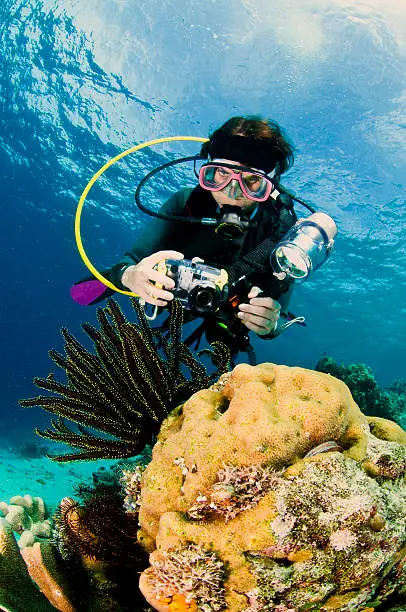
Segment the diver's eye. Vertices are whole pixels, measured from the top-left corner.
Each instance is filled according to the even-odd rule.
[[[220,167],[216,169],[216,173],[219,177],[224,178],[228,177],[231,174],[227,169]]]
[[[259,176],[257,175],[247,175],[249,176],[244,176],[244,182],[249,186],[255,186],[259,184],[261,180]]]

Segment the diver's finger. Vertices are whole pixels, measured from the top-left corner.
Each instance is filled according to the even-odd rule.
[[[259,287],[255,286],[253,286],[250,290],[248,297],[249,299],[254,298],[261,294],[263,291]]]
[[[162,306],[166,306],[168,302],[173,299],[173,295],[157,288],[153,285],[146,285],[139,292],[138,296],[146,302],[153,305]]]
[[[265,332],[265,328],[259,326],[251,321],[248,321],[242,320],[242,323],[250,330],[258,334],[262,333],[264,336]]]
[[[270,320],[275,321],[280,317],[279,311],[275,310],[271,310],[260,306],[256,306],[241,304],[239,307],[239,313],[245,313],[247,317],[253,316],[257,316],[264,319],[265,321]]]
[[[267,303],[259,302],[258,303],[255,299],[251,299],[249,304],[243,303],[239,305],[239,311],[250,313],[261,316],[267,319],[270,318],[279,318],[280,314],[280,308],[276,307],[270,307]]]
[[[258,306],[262,306],[271,310],[275,310],[279,312],[280,312],[281,308],[281,306],[279,302],[270,297],[252,297],[254,298],[250,298],[249,303],[252,305]]]
[[[168,303],[167,301],[160,300],[155,298],[151,296],[148,296],[143,298],[145,302],[151,305],[153,305],[165,307]]]
[[[168,291],[166,291],[160,286],[148,282],[144,285],[142,290],[143,294],[149,297],[153,297],[155,299],[160,299],[168,301],[171,301],[174,297],[172,293]]]
[[[147,262],[151,265],[154,266],[161,261],[165,259],[174,259],[178,260],[184,258],[184,255],[180,252],[172,250],[163,250],[154,253],[143,260]]]
[[[172,289],[175,285],[175,281],[163,273],[158,271],[152,267],[144,272],[145,277],[148,281],[152,281],[158,285],[160,285],[168,289]]]
[[[247,318],[244,317],[243,313],[239,313],[239,317],[244,325],[250,330],[261,336],[269,335],[276,327],[276,321],[268,320],[264,319],[261,317],[255,317],[251,316]]]
[[[272,326],[275,322],[271,322],[266,318],[260,315],[249,312],[250,313],[239,312],[237,316],[241,320],[246,324],[249,323],[256,325],[258,328],[262,328],[266,329],[268,325]]]

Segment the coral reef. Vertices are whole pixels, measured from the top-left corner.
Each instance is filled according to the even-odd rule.
[[[128,323],[116,302],[111,299],[106,308],[98,309],[99,330],[87,323],[83,327],[95,346],[92,354],[64,329],[65,355],[50,351],[51,357],[67,374],[67,384],[57,382],[53,376],[35,380],[38,387],[54,394],[21,401],[22,406],[39,406],[59,417],[41,436],[73,446],[76,451],[51,458],[61,461],[138,456],[135,460],[95,472],[92,484],[83,483],[77,490],[78,500],[64,497],[53,520],[53,531],[41,498],[16,497],[0,506],[0,607],[7,612],[27,611],[27,600],[38,610],[110,612],[151,611],[145,600],[159,612],[260,612],[302,612],[309,610],[349,612],[369,612],[406,598],[406,432],[398,425],[381,417],[398,409],[405,390],[401,382],[381,393],[368,367],[354,365],[347,369],[326,358],[319,366],[336,374],[265,364],[254,367],[242,364],[229,373],[229,351],[218,343],[208,352],[216,371],[209,372],[181,341],[182,309],[176,301],[172,306],[168,336],[150,327],[138,302],[133,302],[139,323]],[[66,426],[64,418],[76,423],[77,429]],[[150,462],[150,447],[157,434]],[[20,536],[18,545],[12,529]]]
[[[18,543],[21,549],[25,546],[33,546],[35,542],[39,542],[50,538],[51,534],[51,522],[47,514],[45,503],[41,497],[33,497],[29,494],[22,496],[13,496],[8,503],[0,500],[0,513],[10,525],[13,531],[20,535]]]
[[[171,410],[197,390],[207,387],[222,373],[229,369],[230,353],[225,345],[213,343],[213,350],[202,351],[210,356],[217,369],[209,374],[201,362],[194,357],[189,349],[180,339],[183,321],[182,306],[176,300],[172,303],[168,335],[150,327],[143,310],[136,299],[132,301],[139,323],[128,323],[116,301],[110,299],[107,307],[98,309],[97,313],[100,330],[85,322],[82,327],[94,344],[95,354],[91,353],[64,328],[62,332],[65,342],[65,357],[53,350],[49,354],[56,364],[66,372],[68,383],[64,384],[56,381],[52,372],[46,379],[36,378],[33,382],[40,388],[57,394],[19,401],[23,407],[39,406],[58,417],[52,421],[52,427],[44,431],[36,430],[37,434],[47,439],[67,444],[81,450],[73,453],[50,457],[57,461],[66,461],[129,457],[137,455],[159,430],[161,423]],[[77,424],[77,431],[69,428],[64,421],[64,417]]]
[[[0,518],[0,609],[10,612],[17,612],[58,610],[62,612],[76,612],[88,610],[94,612],[126,612],[132,610],[147,610],[144,599],[140,593],[136,577],[147,565],[147,556],[137,543],[138,517],[136,513],[125,514],[118,469],[114,482],[81,486],[80,503],[69,498],[63,499],[53,521],[52,538],[38,537],[33,541],[29,539],[23,544],[21,540],[25,534],[23,522],[35,518],[44,518],[44,511],[40,512],[36,503],[37,511],[21,518],[20,514],[14,515],[13,509],[17,504],[3,504],[4,510],[11,508],[4,518]],[[16,496],[12,501],[22,501],[27,505],[29,496],[21,497]],[[12,530],[21,535],[18,544]]]
[[[347,386],[341,381],[324,373],[269,364],[254,367],[241,364],[211,387],[195,394],[164,421],[153,451],[153,459],[142,474],[135,474],[129,511],[139,507],[139,541],[150,553],[150,566],[144,573],[141,586],[148,600],[159,610],[185,610],[194,605],[200,610],[226,610],[230,612],[327,610],[359,611],[368,606],[372,609],[406,589],[405,551],[406,547],[406,433],[394,423],[375,418],[368,420],[355,403]],[[216,587],[202,594],[198,589],[198,574]],[[213,572],[198,572],[212,562]]]
[[[395,381],[389,389],[382,389],[378,386],[371,368],[364,364],[354,363],[347,366],[343,364],[338,364],[333,357],[324,354],[319,360],[315,368],[318,371],[328,373],[341,380],[347,385],[352,394],[354,399],[361,410],[371,416],[377,416],[395,420],[401,427],[406,428],[406,381]]]
[[[390,418],[394,419],[402,428],[406,429],[406,381],[397,380],[389,388],[384,391],[386,397],[389,401],[387,412]]]
[[[265,549],[245,552],[258,577],[256,597],[262,604],[262,609],[271,610],[280,600],[289,608],[300,610],[308,606],[314,609],[336,602],[340,609],[355,609],[372,599],[378,602],[380,582],[399,561],[397,554],[404,554],[404,546],[399,546],[399,541],[405,543],[406,488],[399,486],[381,486],[366,475],[355,461],[347,459],[341,453],[328,453],[304,462],[293,476],[289,470],[274,477],[272,489],[275,495],[277,516],[269,523],[275,542]],[[392,582],[393,589],[401,585],[396,581]]]
[[[52,522],[42,498],[27,495],[21,496],[15,496],[11,498],[9,503],[0,502],[0,512],[3,516],[0,520],[5,553],[3,553],[4,573],[0,571],[0,594],[4,588],[8,595],[6,599],[11,612],[16,612],[20,609],[27,610],[27,600],[31,597],[28,593],[37,592],[34,601],[38,601],[38,610],[56,609],[62,612],[75,612],[70,596],[70,589],[65,576],[66,570],[59,558],[56,548],[52,545],[51,538]],[[14,565],[18,568],[21,584],[25,584],[24,589],[20,589],[17,583],[7,582],[7,574]],[[34,583],[45,596],[40,598]],[[14,536],[13,532],[19,535],[18,540]]]
[[[20,549],[15,539],[11,525],[4,518],[0,518],[0,608],[6,612],[26,612],[31,609],[37,612],[50,612],[55,609],[64,612],[75,612],[65,589],[65,579],[61,570],[53,548],[50,544],[44,541],[40,543],[36,541],[33,546],[27,546]]]

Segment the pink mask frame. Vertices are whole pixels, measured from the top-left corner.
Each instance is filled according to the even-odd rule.
[[[263,202],[268,199],[274,188],[274,184],[267,174],[251,168],[224,163],[209,162],[201,167],[199,173],[199,183],[202,188],[209,191],[215,192],[223,190],[233,180],[237,180],[244,196],[253,201],[259,202]],[[248,172],[252,175],[257,175],[266,182],[265,194],[260,197],[255,197],[255,193],[248,190],[242,178],[242,172]],[[219,186],[210,186],[205,183],[205,173],[207,168],[219,169],[222,168],[226,169],[231,172]]]

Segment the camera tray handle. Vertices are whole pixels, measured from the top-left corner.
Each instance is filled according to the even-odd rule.
[[[269,335],[269,337],[276,337],[280,335],[281,334],[292,325],[296,323],[300,324],[305,322],[305,317],[303,316],[298,316],[280,325],[277,324],[276,326]]]
[[[149,321],[153,321],[157,318],[159,309],[159,305],[154,305],[154,307],[153,311],[151,315],[148,314],[147,309],[147,304],[145,300],[141,298],[139,298],[139,302],[142,307],[143,305],[144,310],[144,314],[147,320]]]

